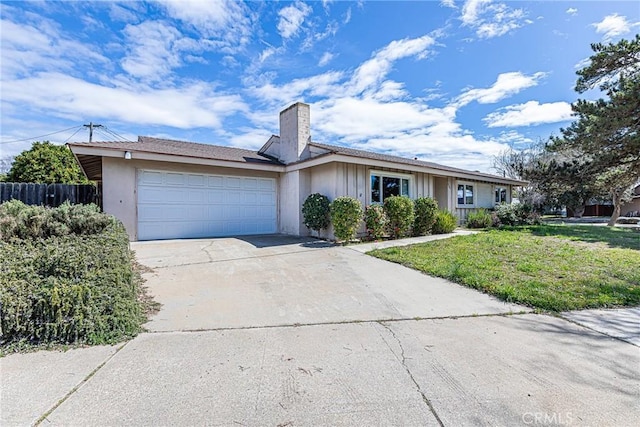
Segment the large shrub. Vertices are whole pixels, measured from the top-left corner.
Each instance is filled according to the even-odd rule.
[[[496,206],[493,214],[494,216],[494,226],[508,226],[531,225],[540,224],[540,216],[534,211],[530,205],[515,203],[513,204],[503,204]]]
[[[94,344],[113,343],[138,334],[145,319],[144,308],[142,301],[142,279],[134,267],[127,234],[121,223],[110,216],[98,212],[96,207],[78,206],[63,206],[59,208],[50,208],[27,206],[21,203],[11,202],[0,206],[0,222],[2,229],[0,244],[0,352],[26,344]]]
[[[384,210],[387,216],[388,220],[387,228],[392,238],[398,238],[410,235],[412,226],[414,221],[414,207],[413,202],[409,197],[403,196],[391,196],[384,199]]]
[[[362,208],[360,202],[355,198],[347,196],[343,196],[335,199],[330,205],[331,219],[334,229],[334,233],[337,240],[347,242],[354,238],[363,216]]]
[[[420,197],[414,201],[414,205],[415,217],[413,227],[413,234],[416,236],[426,235],[430,233],[436,218],[436,216],[438,209],[438,205],[437,201],[430,197]]]
[[[482,208],[476,211],[472,211],[467,215],[466,224],[466,228],[473,228],[477,229],[484,228],[488,228],[492,226],[492,215],[486,209]]]
[[[457,217],[449,211],[445,210],[439,210],[436,215],[435,221],[432,230],[432,234],[445,234],[453,232],[457,226]]]
[[[378,240],[384,237],[388,221],[384,208],[381,205],[375,204],[366,207],[364,215],[365,226],[369,237],[374,240]]]
[[[304,225],[310,229],[319,233],[320,230],[327,228],[330,224],[330,200],[325,196],[319,193],[315,193],[308,196],[305,200],[302,207],[302,211],[304,219]]]

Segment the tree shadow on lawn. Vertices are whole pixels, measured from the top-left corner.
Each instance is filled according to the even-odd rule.
[[[631,249],[640,251],[640,231],[634,229],[584,225],[544,225],[524,228],[535,236],[543,236],[564,238],[589,243],[602,243],[613,248],[618,248]]]

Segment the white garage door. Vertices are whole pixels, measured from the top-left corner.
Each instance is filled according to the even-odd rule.
[[[210,175],[138,170],[138,240],[210,237],[275,233],[277,228],[276,207],[276,179],[219,175]]]

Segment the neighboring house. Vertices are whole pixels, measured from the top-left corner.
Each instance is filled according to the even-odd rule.
[[[382,201],[392,195],[406,195],[412,198],[430,196],[437,200],[440,207],[455,212],[462,221],[471,210],[481,207],[491,208],[496,204],[511,201],[511,186],[522,185],[521,181],[415,160],[313,142],[310,135],[310,108],[308,104],[296,103],[280,113],[280,135],[271,137],[259,151],[143,137],[136,142],[112,142],[70,143],[70,147],[88,178],[101,183],[103,209],[123,222],[132,240],[142,240],[278,233],[294,235],[308,235],[300,208],[307,196],[313,193],[321,193],[332,199],[345,195],[357,198],[364,206]]]
[[[622,205],[621,209],[620,216],[640,216],[640,183],[634,189],[632,199],[628,202]]]

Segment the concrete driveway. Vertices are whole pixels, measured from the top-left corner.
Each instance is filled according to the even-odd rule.
[[[635,425],[640,417],[640,348],[561,318],[529,313],[521,307],[502,303],[486,295],[367,256],[349,247],[334,247],[315,240],[271,236],[265,237],[134,243],[140,261],[154,270],[146,275],[151,291],[164,306],[148,325],[150,332],[118,346],[8,356],[0,360],[2,378],[0,424],[109,425],[267,425],[275,426],[322,425]]]
[[[262,236],[243,239],[232,238],[194,241],[137,242],[133,247],[141,263],[154,269],[153,273],[146,276],[152,293],[164,309],[146,326],[152,331],[182,331],[364,321],[394,320],[523,312],[523,307],[504,303],[490,297],[440,279],[433,278],[395,264],[384,262],[347,247],[335,247],[323,241],[277,236]]]

